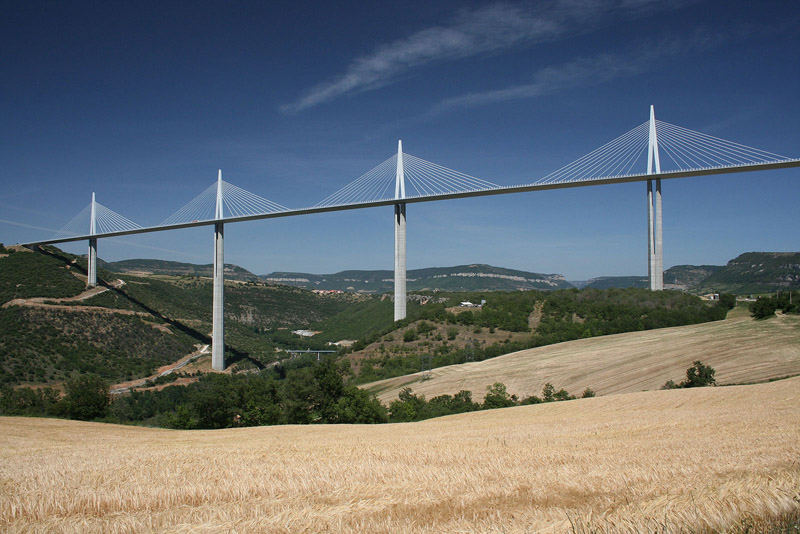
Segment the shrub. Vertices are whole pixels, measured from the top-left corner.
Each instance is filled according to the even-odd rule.
[[[716,385],[715,376],[715,369],[702,363],[700,360],[693,362],[693,365],[686,370],[686,379],[677,384],[672,380],[668,380],[662,387],[661,390],[683,388],[702,387]]]
[[[750,304],[750,308],[751,316],[756,319],[765,319],[773,316],[777,308],[771,298],[761,298]]]
[[[417,338],[417,332],[414,328],[410,328],[404,332],[403,339],[404,342],[411,342],[416,340]]]

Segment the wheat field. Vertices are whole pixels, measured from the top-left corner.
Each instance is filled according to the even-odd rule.
[[[731,311],[727,320],[700,324],[596,337],[519,351],[483,361],[437,368],[430,371],[428,380],[422,380],[420,373],[380,381],[361,386],[374,392],[385,404],[395,400],[403,387],[411,387],[415,393],[431,397],[466,390],[472,391],[474,400],[482,400],[488,386],[497,381],[505,383],[508,391],[521,397],[540,393],[546,382],[579,395],[588,386],[599,395],[659,389],[667,380],[680,381],[693,361],[698,360],[715,368],[718,383],[727,384],[759,381],[800,374],[800,315],[782,315],[763,321],[752,320],[744,307]]]
[[[745,518],[764,518],[796,509],[800,498],[800,377],[766,384],[635,393],[472,413],[408,424],[259,427],[213,431],[176,431],[34,418],[0,418],[0,530],[7,532],[447,532],[543,532],[724,530]]]

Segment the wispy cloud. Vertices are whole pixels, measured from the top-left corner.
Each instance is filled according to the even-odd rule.
[[[434,107],[428,115],[432,115],[457,108],[469,108],[493,103],[533,98],[573,87],[600,84],[618,78],[639,74],[655,67],[659,60],[684,54],[697,53],[716,46],[725,41],[725,35],[700,30],[688,38],[672,38],[642,45],[632,51],[621,53],[606,53],[576,59],[570,62],[544,68],[534,72],[530,82],[482,92],[469,93],[446,99]]]
[[[496,4],[472,10],[463,10],[448,24],[426,28],[407,37],[381,46],[371,53],[354,60],[341,75],[313,87],[295,101],[280,107],[284,113],[298,112],[352,93],[376,89],[391,83],[411,69],[435,62],[460,59],[501,50],[548,41],[583,32],[604,22],[609,14],[621,12],[633,16],[652,10],[675,6],[678,2],[666,3],[655,0],[620,0],[613,2],[602,0],[561,0],[540,5],[535,8],[508,4]]]

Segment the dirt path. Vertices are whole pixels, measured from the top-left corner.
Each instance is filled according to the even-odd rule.
[[[148,317],[152,317],[152,314],[138,311],[95,306],[60,304],[51,304],[54,302],[81,302],[110,290],[106,287],[94,287],[86,290],[76,296],[60,298],[42,297],[22,298],[14,299],[3,304],[1,308],[7,308],[13,306],[29,307],[74,312],[87,312],[112,315],[122,315]],[[171,334],[173,333],[166,324],[159,323],[150,323],[152,327],[165,333]],[[111,283],[119,288],[125,283],[119,280],[119,285]]]
[[[161,367],[152,375],[142,378],[115,384],[110,387],[110,392],[112,395],[126,393],[132,388],[138,387],[144,384],[149,380],[153,380],[159,377],[168,375],[184,367],[204,355],[208,353],[209,345],[204,345],[197,350],[175,362]]]

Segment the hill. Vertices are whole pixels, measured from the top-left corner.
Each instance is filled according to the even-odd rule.
[[[796,460],[800,455],[800,378],[759,385],[647,392],[463,414],[415,423],[384,425],[322,425],[239,428],[211,431],[179,431],[44,419],[0,417],[0,461],[4,467],[4,491],[0,493],[0,528],[6,531],[76,531],[89,532],[198,530],[250,532],[619,532],[755,532],[777,532],[778,515],[796,513],[800,471]]]
[[[114,262],[106,262],[98,259],[98,267],[114,272],[141,275],[160,275],[206,277],[213,277],[213,264],[201,265],[154,259],[133,259]],[[234,264],[225,264],[224,271],[225,278],[229,280],[252,281],[260,280],[256,275]]]
[[[716,369],[718,384],[728,384],[771,379],[800,373],[800,315],[782,315],[767,321],[752,320],[745,309],[738,308],[723,321],[582,339],[515,352],[484,361],[453,365],[432,370],[424,374],[418,373],[367,384],[362,387],[375,392],[384,403],[395,399],[402,388],[411,387],[415,393],[431,397],[466,390],[472,391],[474,397],[480,398],[493,382],[505,383],[509,392],[521,396],[538,394],[547,381],[576,395],[588,386],[600,395],[658,389],[669,379],[679,381],[694,360],[700,360]]]
[[[800,252],[747,252],[729,261],[725,266],[707,265],[676,265],[664,271],[664,283],[667,288],[685,290],[695,293],[704,293],[708,292],[741,294],[767,293],[800,288]],[[646,276],[610,276],[594,278],[588,281],[584,287],[600,289],[637,287],[644,288],[648,287],[648,280]]]
[[[715,271],[701,281],[698,285],[701,290],[713,290],[717,292],[730,292],[739,294],[775,292],[779,290],[796,289],[800,288],[800,252],[749,252],[741,255],[731,260],[723,267]]]
[[[407,275],[407,290],[478,291],[511,290],[530,290],[534,289],[547,290],[573,287],[560,274],[544,274],[508,269],[480,264],[443,267],[408,270]],[[337,273],[320,275],[307,273],[285,272],[276,272],[261,276],[267,281],[307,288],[327,290],[356,291],[370,293],[385,293],[393,291],[394,273],[388,270],[349,270]]]

